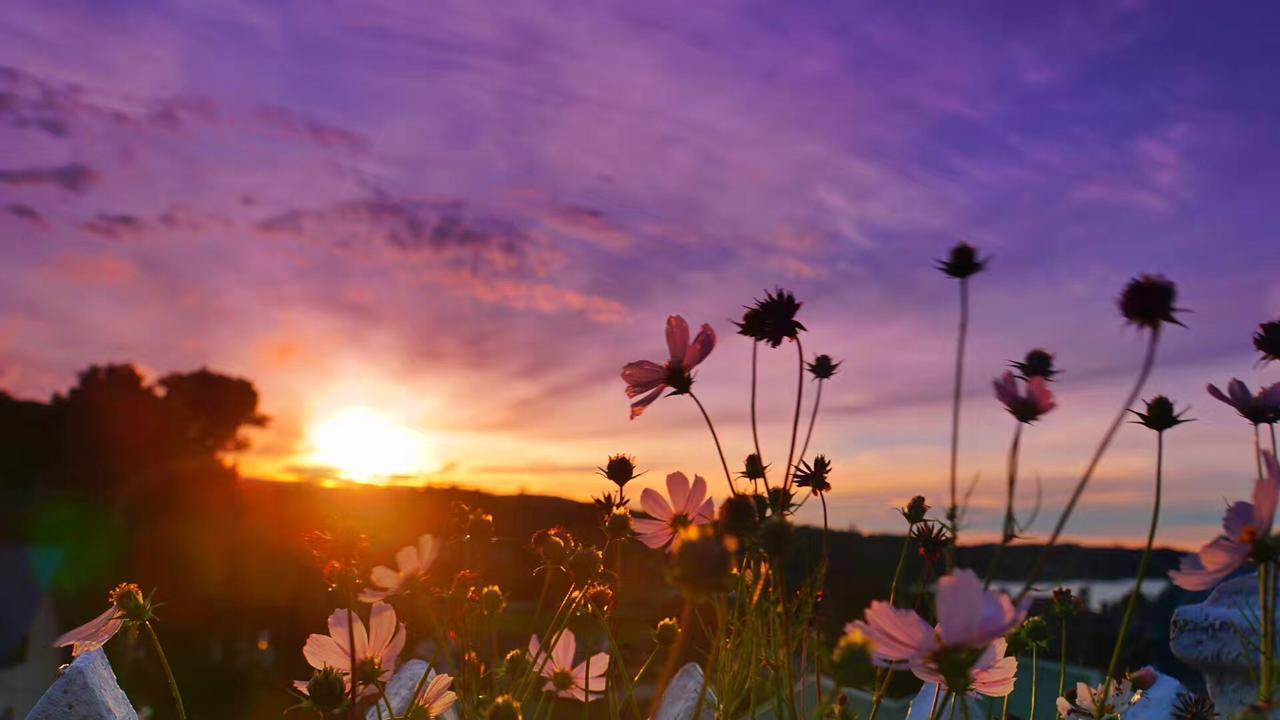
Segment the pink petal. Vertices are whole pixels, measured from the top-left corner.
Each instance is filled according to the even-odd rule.
[[[686,496],[682,505],[678,506],[683,509],[680,511],[692,518],[706,497],[707,491],[707,485],[705,480],[701,476],[695,475],[691,488]]]
[[[425,573],[430,570],[438,556],[440,548],[439,544],[433,536],[429,534],[424,534],[418,538],[418,551],[419,573]]]
[[[369,588],[365,588],[359,594],[357,599],[361,602],[368,603],[373,603],[382,601],[394,594],[395,590],[378,590]]]
[[[350,639],[354,634],[355,646],[355,654],[357,659],[369,657],[368,652],[368,635],[359,614],[345,609],[335,609],[328,619],[328,627],[330,636],[338,645],[345,655],[350,653]],[[349,617],[352,622],[349,632],[348,621]]]
[[[669,524],[661,521],[637,518],[633,520],[633,526],[637,534],[637,539],[649,548],[656,549],[661,548],[670,542],[674,537],[674,533]]]
[[[1223,516],[1223,524],[1224,534],[1229,538],[1237,540],[1241,537],[1247,527],[1254,522],[1255,514],[1253,504],[1241,500],[1229,506]],[[1255,487],[1255,495],[1258,488]]]
[[[1230,382],[1228,388],[1228,393],[1234,405],[1238,408],[1245,408],[1252,404],[1253,397],[1247,385],[1241,381],[1233,378]]]
[[[1211,396],[1225,403],[1235,407],[1233,400],[1220,391],[1214,384],[1208,384],[1206,389]]]
[[[416,545],[402,547],[396,554],[396,562],[400,573],[404,575],[412,575],[417,573],[419,568],[419,559]]]
[[[688,325],[684,318],[678,315],[668,316],[666,327],[666,338],[671,361],[678,363],[682,362],[689,347],[689,330]]]
[[[673,512],[680,513],[687,513],[686,502],[690,489],[690,484],[688,478],[681,472],[676,471],[668,475],[666,479],[668,494]]]
[[[1176,586],[1192,591],[1206,590],[1215,586],[1247,561],[1249,548],[1223,538],[1219,538],[1204,546],[1198,554],[1183,556],[1179,570],[1170,571],[1169,576]]]
[[[988,643],[977,641],[982,624],[984,608],[984,589],[982,583],[972,571],[960,568],[937,582],[937,603],[938,631],[943,645],[979,647]]]
[[[642,414],[646,408],[660,397],[665,385],[661,385],[649,394],[630,404],[630,419],[634,419]]]
[[[714,519],[715,509],[714,503],[712,499],[707,499],[695,512],[692,516],[692,520],[695,525],[707,524]]]
[[[384,603],[376,603],[371,607],[370,616],[368,654],[373,657],[381,657],[396,630],[396,614],[391,605]],[[413,550],[416,558],[416,549]]]
[[[71,630],[57,638],[52,645],[56,647],[72,646],[74,657],[89,652],[100,647],[113,637],[123,625],[123,619],[118,609],[113,605],[98,616],[84,624]]]
[[[1003,697],[1009,695],[1013,690],[1018,667],[1017,660],[1014,656],[1003,657],[987,668],[973,670],[973,690],[978,693],[990,697]]]
[[[1277,500],[1280,495],[1280,467],[1272,454],[1264,451],[1262,455],[1266,471],[1263,478],[1256,482],[1253,496],[1254,514],[1254,522],[1260,533],[1269,536],[1277,505]]]
[[[382,588],[389,590],[395,590],[399,588],[402,582],[402,577],[400,573],[386,566],[379,565],[374,567],[370,572],[370,581],[374,584]]]
[[[895,608],[883,601],[873,601],[864,614],[865,622],[859,627],[871,640],[876,655],[890,661],[908,661],[935,648],[936,644],[933,628],[916,613],[911,610]]]
[[[555,645],[550,652],[553,665],[558,669],[563,669],[567,670],[572,668],[572,663],[576,648],[576,638],[571,630],[565,629],[557,640]]]
[[[648,392],[662,383],[666,376],[666,368],[651,361],[644,360],[628,363],[622,370],[621,377],[628,385],[626,392],[628,397],[633,397]]]
[[[312,633],[304,644],[303,653],[310,666],[316,669],[322,669],[327,666],[337,669],[343,672],[350,672],[351,666],[350,657],[346,649],[337,643],[334,637]]]
[[[682,367],[686,370],[691,370],[702,362],[713,351],[716,341],[716,337],[714,331],[710,325],[704,323],[701,327],[699,332],[684,355]]]
[[[647,488],[642,491],[641,498],[641,505],[643,510],[655,519],[668,523],[674,515],[674,511],[671,505],[657,492],[651,489]]]

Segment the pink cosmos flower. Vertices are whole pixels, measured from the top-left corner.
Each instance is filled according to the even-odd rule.
[[[584,662],[574,667],[572,663],[576,650],[576,640],[571,630],[565,629],[554,646],[540,657],[542,649],[537,634],[530,638],[529,653],[541,676],[548,679],[543,691],[556,693],[559,697],[588,702],[599,698],[604,693],[610,657],[608,653],[597,653]]]
[[[703,324],[691,343],[688,324],[682,316],[669,316],[666,325],[666,336],[670,357],[664,366],[647,360],[628,363],[622,370],[621,377],[627,385],[626,393],[629,398],[641,397],[632,403],[630,417],[634,419],[659,397],[664,389],[670,387],[675,395],[687,393],[692,383],[691,371],[707,357],[715,346],[715,333],[709,324]]]
[[[366,588],[360,592],[359,601],[371,603],[377,602],[404,591],[411,583],[424,577],[428,572],[439,554],[439,544],[432,535],[427,534],[419,537],[415,545],[406,546],[397,552],[395,557],[398,571],[385,566],[375,566],[370,573],[370,582],[379,588]]]
[[[884,601],[874,601],[864,615],[864,621],[851,622],[845,631],[861,631],[871,640],[876,664],[897,669],[909,669],[922,681],[946,684],[952,691],[1000,697],[1012,691],[1017,669],[1016,657],[1006,657],[1005,636],[1024,620],[1028,602],[1015,606],[1007,594],[984,590],[982,583],[971,570],[960,569],[938,581],[937,593],[938,623],[933,627],[913,610],[896,608]],[[961,681],[955,675],[955,659],[970,656],[973,650],[982,650]],[[940,667],[948,665],[950,677],[945,677]]]
[[[54,643],[55,647],[71,646],[74,657],[99,649],[115,635],[132,618],[134,622],[143,621],[150,616],[151,605],[143,596],[139,587],[132,583],[120,583],[108,595],[110,605],[108,609],[90,621],[58,637]]]
[[[1215,398],[1233,407],[1243,417],[1254,425],[1274,423],[1280,420],[1280,382],[1265,388],[1260,388],[1256,395],[1252,394],[1247,385],[1238,379],[1233,378],[1228,385],[1226,395],[1213,384],[1207,386],[1208,392]]]
[[[659,548],[669,544],[683,529],[692,525],[702,525],[712,521],[714,514],[714,501],[707,497],[707,487],[704,479],[696,474],[691,488],[688,478],[680,471],[669,474],[666,481],[670,502],[656,491],[646,488],[641,495],[641,506],[653,519],[634,519],[633,524],[639,540],[650,548]]]
[[[394,671],[398,656],[405,644],[406,632],[404,623],[397,623],[394,609],[388,604],[379,602],[372,605],[370,613],[370,627],[367,633],[359,614],[338,608],[328,618],[329,635],[311,634],[304,645],[303,655],[314,669],[333,668],[348,676],[354,675],[357,684],[372,689],[375,684],[389,681]],[[350,639],[354,635],[355,665],[353,670]],[[354,624],[348,626],[349,616]]]
[[[1179,587],[1193,591],[1206,590],[1213,587],[1244,565],[1248,561],[1255,543],[1270,536],[1280,490],[1280,465],[1270,452],[1262,452],[1266,473],[1255,484],[1252,502],[1236,502],[1228,507],[1223,519],[1223,534],[1202,547],[1198,553],[1182,557],[1179,569],[1169,573],[1171,579]]]
[[[1092,688],[1083,682],[1078,682],[1074,691],[1069,691],[1068,697],[1059,697],[1055,703],[1059,716],[1067,720],[1093,720],[1097,718],[1123,718],[1132,706],[1143,698],[1128,680],[1122,679],[1110,684],[1108,696],[1104,701],[1103,695],[1106,682]]]
[[[455,692],[449,689],[453,678],[447,674],[435,674],[433,670],[427,685],[420,692],[415,705],[426,710],[428,718],[435,719],[441,718],[456,702],[457,696]]]
[[[996,397],[1017,420],[1024,423],[1031,423],[1050,411],[1056,406],[1052,391],[1049,390],[1047,381],[1044,377],[1034,376],[1025,381],[1026,391],[1023,395],[1019,389],[1019,382],[1012,371],[1007,371],[993,382]]]

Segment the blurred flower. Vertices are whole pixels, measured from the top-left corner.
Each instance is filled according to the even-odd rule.
[[[629,482],[639,476],[636,472],[635,457],[623,454],[617,454],[609,457],[605,467],[597,469],[599,474],[613,482],[621,489]]]
[[[586,702],[597,699],[603,695],[610,658],[609,653],[596,653],[586,662],[573,667],[573,660],[576,650],[576,641],[573,631],[565,629],[556,642],[544,655],[537,635],[531,636],[529,652],[539,670],[539,674],[547,680],[543,691],[553,692],[560,697]]]
[[[457,699],[456,693],[450,689],[452,677],[446,674],[436,674],[432,671],[432,676],[425,687],[420,690],[416,700],[416,711],[425,711],[426,715],[421,720],[436,720],[442,717],[455,703]],[[407,718],[414,719],[415,715],[411,714]]]
[[[792,509],[794,496],[793,491],[786,487],[775,487],[769,489],[767,493],[767,502],[768,508],[772,515],[781,515],[785,514]]]
[[[825,380],[831,378],[838,370],[841,363],[834,361],[829,355],[821,354],[815,358],[813,362],[807,364],[807,369],[813,376],[816,380]]]
[[[507,602],[506,597],[498,585],[489,585],[480,590],[480,601],[481,611],[487,615],[496,615],[504,611],[507,606]]]
[[[1021,623],[1026,613],[1026,603],[1016,607],[1006,594],[987,591],[972,570],[960,569],[938,580],[936,597],[938,624],[933,627],[913,610],[895,608],[885,601],[873,601],[864,614],[864,620],[851,623],[845,631],[859,630],[871,640],[877,665],[898,669],[908,668],[923,681],[944,684],[955,693],[975,693],[995,697],[1003,696],[1012,691],[1017,665],[1016,658],[1005,656],[1006,646],[1005,636]]]
[[[1160,275],[1143,274],[1131,280],[1126,286],[1117,302],[1122,315],[1133,325],[1156,330],[1164,323],[1183,325],[1180,321],[1174,317],[1174,313],[1183,311],[1175,306],[1177,295],[1176,284]]]
[[[1032,648],[1043,649],[1048,648],[1049,633],[1047,624],[1042,617],[1035,616],[1026,618],[1013,634],[1028,650]]]
[[[953,537],[941,523],[927,520],[914,525],[911,529],[910,535],[917,543],[919,554],[928,562],[935,563],[940,559],[947,548],[952,543]]]
[[[309,706],[322,714],[334,713],[345,705],[347,693],[349,686],[348,678],[332,666],[314,670],[312,676],[309,681],[294,681],[294,688],[307,697]]]
[[[1264,364],[1276,360],[1280,360],[1280,319],[1273,321],[1261,323],[1258,330],[1253,337],[1253,342],[1255,347],[1261,355],[1260,362]]]
[[[615,507],[604,519],[604,530],[609,539],[620,540],[630,537],[633,531],[632,518],[629,510],[624,507]]]
[[[551,567],[560,566],[576,546],[575,540],[571,532],[561,525],[535,531],[531,537],[531,544],[540,557],[544,565]]]
[[[1147,691],[1159,681],[1159,675],[1152,666],[1147,665],[1129,673],[1124,677],[1136,691]]]
[[[1060,618],[1065,618],[1072,617],[1079,613],[1082,604],[1081,599],[1074,595],[1070,589],[1065,587],[1059,587],[1053,591],[1051,599],[1051,610],[1053,614]]]
[[[58,637],[53,644],[57,647],[71,646],[74,657],[99,649],[127,624],[146,622],[152,618],[152,605],[143,595],[138,585],[131,583],[123,583],[116,586],[108,595],[110,606],[103,613],[86,623]]]
[[[593,496],[592,499],[597,509],[607,516],[615,510],[624,508],[629,504],[630,500],[622,497],[621,491],[615,498],[611,492],[605,492],[598,498]]]
[[[511,678],[515,678],[522,677],[531,667],[531,661],[526,651],[522,649],[515,649],[510,651],[504,656],[503,665],[503,671],[505,675]]]
[[[859,627],[850,627],[837,642],[832,655],[835,675],[841,684],[849,686],[863,685],[874,678],[874,645],[865,632]]]
[[[1026,353],[1023,361],[1011,361],[1010,365],[1018,371],[1021,379],[1028,380],[1037,376],[1047,381],[1051,381],[1061,371],[1054,367],[1054,356],[1043,349],[1037,348]]]
[[[322,670],[330,667],[353,677],[357,686],[371,687],[377,683],[386,683],[393,674],[398,656],[405,643],[406,633],[404,623],[397,623],[395,610],[386,603],[379,602],[372,605],[370,612],[370,627],[368,632],[357,612],[337,608],[328,618],[329,635],[310,634],[303,648],[304,657],[313,668]],[[352,666],[351,637],[354,637],[355,667]]]
[[[404,546],[395,555],[397,570],[381,565],[374,567],[370,573],[370,583],[378,588],[367,588],[361,591],[359,598],[362,602],[374,603],[405,591],[426,577],[438,556],[440,545],[431,534],[424,534],[418,538],[416,545]]]
[[[957,279],[963,279],[971,276],[983,270],[989,259],[979,259],[977,252],[971,245],[962,242],[952,247],[946,260],[938,262],[938,269],[950,277]]]
[[[631,404],[631,419],[637,417],[669,387],[674,395],[689,393],[693,380],[691,371],[707,357],[715,346],[715,333],[709,324],[703,324],[697,336],[690,343],[688,323],[680,316],[671,316],[667,319],[666,336],[670,358],[663,366],[647,360],[628,363],[622,370],[621,377],[627,385],[626,393],[629,398],[642,397]]]
[[[1241,501],[1229,506],[1223,518],[1223,534],[1204,546],[1197,554],[1184,556],[1178,570],[1170,571],[1169,576],[1178,587],[1193,591],[1206,590],[1213,587],[1246,563],[1258,547],[1264,546],[1270,535],[1280,489],[1280,467],[1272,453],[1263,452],[1267,472],[1255,484],[1252,503]]]
[[[1220,716],[1211,697],[1206,693],[1197,693],[1183,692],[1178,695],[1174,704],[1171,717],[1175,720],[1218,720]]]
[[[603,566],[603,554],[593,545],[582,545],[577,548],[569,558],[566,564],[566,568],[576,584],[581,585],[595,579],[599,574]]]
[[[681,630],[678,620],[672,616],[661,620],[657,623],[653,635],[656,644],[665,647],[673,645],[676,641]]]
[[[744,470],[739,475],[743,478],[754,481],[764,479],[768,466],[763,463],[760,455],[753,453],[747,456],[744,463]]]
[[[794,481],[796,486],[809,488],[813,494],[820,494],[828,492],[832,489],[828,479],[832,467],[830,461],[823,455],[819,454],[813,459],[812,464],[802,460],[795,468]]]
[[[1254,425],[1275,423],[1280,420],[1280,382],[1265,388],[1260,388],[1257,395],[1253,395],[1247,385],[1238,379],[1232,379],[1228,385],[1228,390],[1225,394],[1212,384],[1208,385],[1207,390],[1211,396],[1231,406],[1244,418]]]
[[[925,516],[930,507],[927,503],[924,496],[918,495],[912,498],[905,507],[898,509],[910,526],[914,526],[925,521]]]
[[[725,538],[718,534],[710,524],[687,526],[680,532],[672,546],[672,559],[671,570],[672,580],[686,596],[700,598],[726,590],[732,571],[733,553]]]
[[[760,525],[759,534],[759,542],[762,549],[772,558],[775,563],[786,557],[794,542],[794,528],[791,522],[782,514],[775,514],[767,519]]]
[[[772,292],[766,291],[764,299],[755,299],[754,305],[748,306],[741,322],[737,322],[740,334],[776,348],[786,339],[797,339],[799,332],[806,330],[805,326],[796,320],[795,316],[803,304],[795,299],[794,295],[789,291],[777,288]]]
[[[1006,371],[1001,377],[992,381],[997,399],[1005,406],[1006,410],[1022,423],[1032,423],[1056,407],[1052,392],[1048,388],[1045,378],[1037,376],[1025,381],[1026,391],[1024,396],[1019,389],[1019,382],[1011,371]]]
[[[1134,410],[1129,411],[1139,418],[1135,423],[1141,424],[1157,432],[1163,432],[1183,423],[1192,421],[1192,419],[1185,419],[1181,416],[1187,411],[1176,412],[1173,402],[1164,395],[1159,395],[1149,400],[1145,400],[1146,409],[1145,413]]]
[[[666,483],[670,501],[651,489],[646,488],[641,495],[641,506],[651,519],[638,518],[633,521],[640,541],[650,548],[659,548],[669,544],[680,531],[688,526],[708,523],[712,520],[715,509],[713,500],[707,497],[706,481],[696,474],[691,488],[687,476],[680,472],[674,472],[667,476]]]
[[[504,694],[495,698],[492,704],[488,709],[485,716],[486,720],[522,720],[521,703],[509,694]]]
[[[614,609],[614,594],[612,589],[608,585],[597,583],[588,587],[585,591],[586,599],[591,608],[603,615],[607,615]]]
[[[750,537],[758,527],[759,519],[755,500],[749,496],[741,494],[731,496],[721,503],[717,515],[719,525],[725,533],[741,538]]]
[[[1136,695],[1132,685],[1126,680],[1111,682],[1108,695],[1104,700],[1103,693],[1106,686],[1105,682],[1093,688],[1080,681],[1073,690],[1068,691],[1067,696],[1058,698],[1056,705],[1059,715],[1066,720],[1094,720],[1100,718],[1104,720],[1123,718],[1130,708],[1142,696]]]
[[[346,596],[355,595],[363,583],[362,563],[369,546],[369,541],[366,535],[357,531],[355,527],[348,519],[331,519],[326,524],[326,529],[312,531],[305,536],[304,540],[311,552],[316,565],[321,567],[324,580],[330,588]]]

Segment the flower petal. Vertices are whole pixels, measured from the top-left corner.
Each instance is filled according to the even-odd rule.
[[[370,657],[381,657],[396,630],[396,615],[392,605],[380,602],[373,605],[370,612],[368,651]],[[416,547],[413,551],[416,559]]]
[[[688,325],[684,318],[678,315],[668,316],[666,324],[666,339],[671,361],[678,363],[682,363],[689,346],[689,330]]]
[[[626,390],[628,397],[633,397],[648,392],[662,383],[666,376],[666,369],[662,366],[647,359],[626,364],[622,371],[621,376],[628,386]]]
[[[330,636],[335,641],[345,654],[350,654],[350,639],[354,635],[355,645],[355,654],[358,659],[368,657],[368,635],[359,614],[346,609],[335,609],[328,619],[328,627]],[[349,617],[352,622],[349,630],[348,621]]]
[[[338,644],[334,638],[330,636],[312,633],[304,644],[303,653],[309,665],[316,669],[323,669],[327,666],[345,672],[350,672],[351,666],[350,657],[346,648]]]
[[[655,519],[662,521],[665,523],[670,521],[674,514],[674,510],[667,500],[654,490],[647,488],[641,492],[641,505],[643,510]]]
[[[418,538],[418,551],[419,573],[427,573],[433,565],[439,554],[440,548],[440,544],[432,534],[424,534]]]
[[[660,385],[658,388],[642,398],[631,403],[629,419],[634,419],[642,414],[646,408],[660,397],[665,385]]]
[[[100,648],[120,630],[124,622],[123,614],[113,605],[90,621],[60,636],[54,643],[54,647],[72,646],[72,654],[76,657]]]
[[[670,525],[663,521],[637,518],[632,521],[638,539],[649,548],[658,549],[669,543],[674,537],[674,533]]]
[[[416,545],[409,545],[401,548],[396,554],[395,558],[399,572],[403,575],[413,575],[418,573],[420,562]]]
[[[690,484],[688,478],[681,472],[677,471],[667,475],[666,482],[668,495],[673,513],[687,513],[686,500],[690,491]]]
[[[683,357],[683,367],[686,371],[692,369],[701,363],[714,349],[716,342],[715,332],[710,325],[704,323],[697,335],[689,346]]]
[[[682,512],[692,518],[699,509],[706,497],[707,491],[707,483],[701,476],[695,475],[691,488],[687,494],[682,505],[677,507],[682,507]]]
[[[555,645],[550,651],[552,662],[557,669],[564,670],[570,670],[572,666],[573,657],[576,651],[576,639],[573,632],[569,629],[565,629],[557,640]]]

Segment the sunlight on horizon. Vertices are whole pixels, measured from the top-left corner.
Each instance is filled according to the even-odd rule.
[[[396,416],[368,406],[355,405],[342,408],[316,422],[307,431],[310,462],[332,469],[344,479],[363,484],[383,485],[396,478],[418,476],[437,471],[441,466],[434,444],[429,436],[406,425]]]

